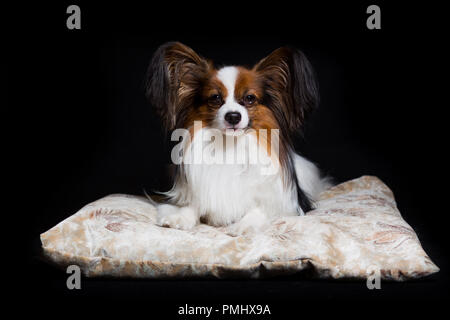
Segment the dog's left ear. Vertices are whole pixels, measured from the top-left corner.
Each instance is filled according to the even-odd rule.
[[[150,102],[162,118],[164,124],[167,130],[171,130],[181,125],[184,116],[188,108],[192,106],[200,88],[212,67],[210,62],[200,56],[189,47],[179,42],[169,42],[160,46],[154,54],[150,63],[148,70],[146,86],[146,95]]]
[[[269,104],[277,116],[291,133],[299,129],[303,124],[308,114],[318,106],[319,101],[318,86],[314,70],[306,57],[300,50],[289,47],[281,47],[255,65],[253,69],[257,72],[264,85],[267,99]]]

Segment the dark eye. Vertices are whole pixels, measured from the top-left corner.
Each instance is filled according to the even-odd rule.
[[[222,100],[222,97],[218,94],[215,94],[211,95],[208,99],[208,103],[211,105],[216,105],[221,104]]]
[[[252,105],[256,100],[256,96],[252,94],[251,94],[244,96],[244,101],[246,105]]]

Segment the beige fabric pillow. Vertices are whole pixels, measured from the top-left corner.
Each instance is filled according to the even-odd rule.
[[[228,227],[218,228],[202,224],[189,231],[185,231],[155,226],[156,210],[145,198],[126,195],[111,195],[89,204],[73,215],[41,235],[44,252],[51,260],[62,266],[73,264],[79,265],[86,276],[142,277],[149,278],[196,276],[233,277],[255,278],[280,274],[290,274],[312,268],[320,278],[365,278],[374,272],[379,272],[383,279],[403,280],[425,276],[440,271],[424,252],[414,231],[402,218],[396,206],[392,192],[376,177],[364,176],[336,186],[322,194],[317,209],[301,217],[284,217],[274,220],[270,227],[263,232],[242,236],[231,236],[227,234]]]

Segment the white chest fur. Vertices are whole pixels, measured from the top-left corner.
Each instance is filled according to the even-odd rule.
[[[297,215],[296,194],[294,188],[284,186],[281,174],[281,168],[270,159],[264,149],[258,148],[256,137],[252,135],[245,135],[235,138],[233,143],[225,143],[225,139],[219,143],[211,143],[208,138],[206,143],[203,135],[196,134],[190,143],[185,142],[184,162],[181,166],[180,174],[173,189],[167,194],[173,199],[175,204],[192,207],[199,215],[207,218],[209,223],[215,225],[226,225],[238,221],[253,208],[258,208],[268,216],[289,215]],[[257,159],[250,157],[256,149],[258,153]],[[204,134],[210,129],[202,129]],[[198,156],[202,157],[200,162]]]

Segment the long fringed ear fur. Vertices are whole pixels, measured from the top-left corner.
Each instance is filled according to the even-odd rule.
[[[287,129],[289,134],[296,132],[303,124],[309,113],[318,106],[319,100],[318,86],[314,70],[306,57],[300,50],[289,47],[281,47],[255,65],[253,69],[258,73],[265,87],[267,105],[271,108],[280,122],[281,127]]]
[[[319,101],[318,86],[313,68],[309,61],[301,51],[297,49],[289,47],[281,47],[273,52],[254,66],[253,70],[256,71],[264,87],[265,97],[264,102],[272,111],[279,122],[281,132],[284,132],[283,137],[289,145],[290,136],[295,133],[301,128],[310,112],[318,106]],[[291,154],[287,153],[286,165],[285,170],[289,180],[296,187],[298,204],[301,209],[300,211],[307,212],[311,210],[313,206],[311,200],[308,196],[301,188],[296,174],[293,160]]]
[[[150,102],[160,115],[167,130],[171,130],[182,125],[187,109],[192,107],[199,90],[203,82],[206,78],[211,67],[211,63],[199,56],[190,48],[179,42],[168,42],[159,47],[153,56],[148,69],[146,87],[146,95]]]

